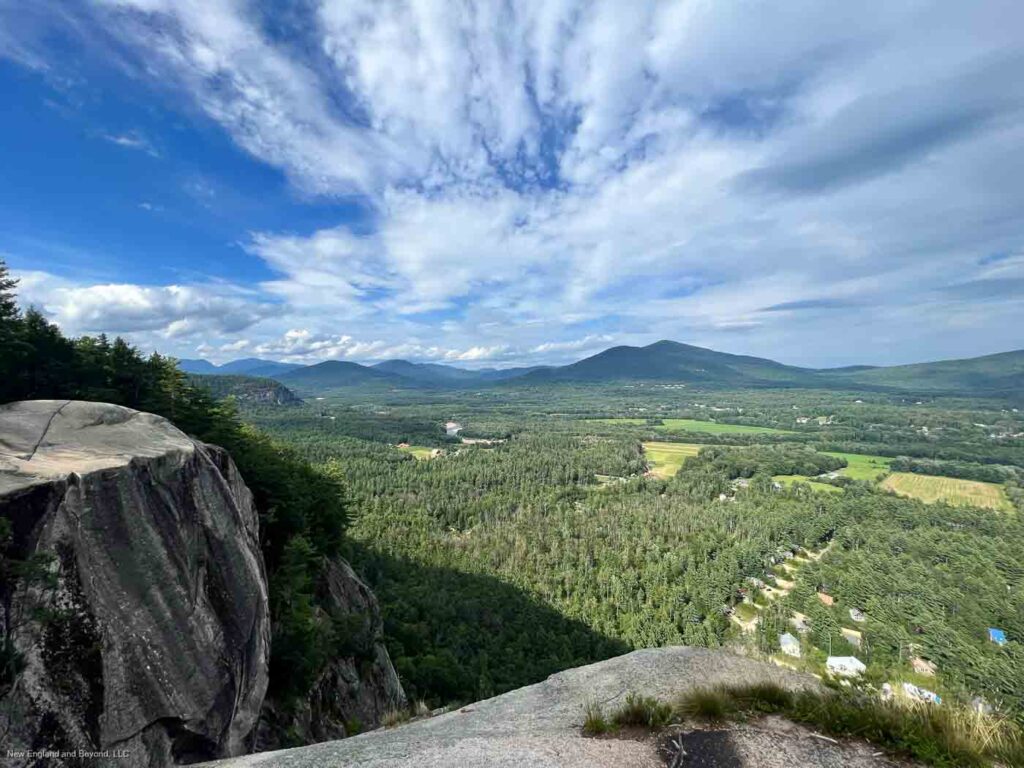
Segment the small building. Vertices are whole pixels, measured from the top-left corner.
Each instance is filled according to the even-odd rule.
[[[834,676],[846,678],[853,678],[861,676],[866,670],[866,666],[858,658],[851,656],[829,656],[826,663],[827,670]]]
[[[934,704],[941,704],[941,697],[937,694],[929,690],[917,686],[905,681],[902,685],[903,691],[907,697],[917,701]]]
[[[862,643],[862,633],[856,630],[845,628],[841,628],[841,635],[849,644],[857,648],[860,648]]]
[[[450,437],[456,437],[463,428],[461,424],[453,421],[450,421],[445,424],[446,435]]]
[[[397,443],[397,447],[401,449],[408,449],[411,445],[407,442],[402,442],[398,444]]]
[[[826,606],[833,606],[835,601],[833,597],[827,593],[819,591],[817,594],[819,601]]]
[[[988,636],[990,641],[998,645],[1003,646],[1008,642],[1004,631],[997,628],[988,628]]]
[[[867,616],[859,609],[855,608],[851,608],[849,611],[849,615],[852,621],[859,623],[865,623]]]
[[[783,653],[792,657],[797,658],[801,658],[801,648],[800,641],[793,635],[787,632],[779,636],[779,641],[781,649]]]
[[[926,659],[919,657],[914,657],[909,661],[914,672],[921,675],[930,677],[935,676],[937,669],[936,664]]]

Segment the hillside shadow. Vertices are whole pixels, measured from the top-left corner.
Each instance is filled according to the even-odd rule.
[[[432,705],[474,701],[541,681],[553,673],[626,653],[632,649],[624,643],[604,636],[579,621],[568,618],[519,589],[490,576],[470,574],[447,568],[428,566],[376,552],[365,545],[348,540],[344,555],[377,595],[383,613],[387,648],[411,700],[423,699]]]

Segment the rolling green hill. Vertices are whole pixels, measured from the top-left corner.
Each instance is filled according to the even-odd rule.
[[[303,391],[324,391],[329,389],[369,385],[402,386],[415,386],[417,382],[402,376],[351,362],[332,360],[273,376],[276,380]]]
[[[776,387],[815,386],[817,379],[815,372],[778,363],[767,359],[729,354],[671,341],[660,341],[645,347],[618,346],[567,366],[539,371],[528,374],[517,381],[541,382],[546,381],[569,381],[592,382],[623,380],[651,380],[681,382],[710,386],[747,387],[772,386]]]
[[[768,359],[727,353],[671,341],[660,341],[644,347],[618,346],[566,366],[471,370],[440,364],[390,360],[369,366],[347,361],[328,361],[303,368],[261,360],[240,360],[217,367],[202,360],[178,361],[183,370],[208,375],[246,368],[245,375],[269,377],[310,394],[338,388],[363,387],[412,387],[444,389],[501,385],[514,386],[543,386],[548,383],[592,383],[634,381],[677,382],[697,387],[726,388],[797,388],[981,396],[1024,397],[1024,350],[967,359],[887,367],[858,365],[832,369],[810,369],[785,365]]]
[[[880,387],[920,392],[967,394],[993,394],[1020,395],[1024,390],[1024,349],[974,358],[877,368],[855,370],[851,369],[819,372],[823,376],[840,381],[849,382],[850,389],[859,386]]]

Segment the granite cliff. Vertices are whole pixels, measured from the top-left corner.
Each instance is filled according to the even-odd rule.
[[[266,702],[271,636],[267,580],[260,548],[259,521],[252,496],[229,455],[220,448],[190,439],[163,418],[113,405],[72,401],[29,401],[0,406],[0,521],[5,531],[0,578],[0,740],[15,767],[38,764],[28,753],[49,750],[100,753],[89,757],[47,759],[46,765],[164,766],[237,755],[281,743],[282,732],[304,741],[341,737],[358,722],[362,728],[375,727],[384,711],[404,705],[404,695],[382,642],[380,616],[372,594],[342,560],[324,561],[324,591],[333,616],[352,630],[351,648],[327,666],[306,699],[286,711]]]

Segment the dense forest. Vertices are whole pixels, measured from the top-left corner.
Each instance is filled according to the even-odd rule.
[[[862,444],[883,455],[885,443],[864,441],[871,434],[906,434],[924,419],[957,435],[930,442],[923,454],[976,455],[992,440],[973,426],[982,416],[932,404],[910,419],[898,404],[848,408],[833,399],[830,425],[770,435],[687,433],[684,438],[706,446],[669,482],[646,476],[642,439],[677,439],[658,418],[596,421],[593,413],[540,417],[532,404],[496,411],[473,402],[414,405],[404,401],[248,411],[248,417],[287,441],[343,482],[353,499],[348,551],[373,584],[384,606],[389,646],[410,692],[432,701],[474,699],[541,679],[549,671],[626,649],[672,643],[712,646],[739,643],[772,655],[794,609],[813,617],[806,669],[821,673],[827,650],[856,652],[870,662],[871,680],[913,679],[910,646],[939,665],[939,680],[929,682],[947,696],[967,702],[975,695],[1019,713],[1024,680],[1019,641],[1001,648],[986,641],[986,627],[995,625],[1020,638],[1024,572],[1011,553],[1024,551],[1021,498],[1011,473],[1000,474],[1017,506],[1017,515],[928,504],[879,492],[867,481],[842,478],[843,494],[817,494],[804,484],[781,490],[772,476],[841,472],[848,460],[821,452]],[[765,608],[756,638],[744,634],[729,617],[752,596],[743,592],[752,577],[773,584],[773,565],[784,552],[818,550],[830,544],[828,556],[800,572],[790,596],[775,607],[756,595]],[[453,445],[440,426],[452,412],[462,414],[468,432],[505,442]],[[393,447],[408,439],[444,449],[436,459],[417,460]],[[780,426],[792,406],[775,406],[759,403],[768,418],[749,415],[744,422]],[[855,626],[865,634],[865,655],[847,646],[840,629]],[[817,588],[829,584],[837,603],[828,610],[816,598]],[[852,624],[847,614],[851,605],[868,613],[867,627]],[[1011,440],[998,447],[1008,456],[1019,456],[1019,447]],[[534,627],[524,637],[524,611]],[[860,581],[849,590],[842,573]]]

